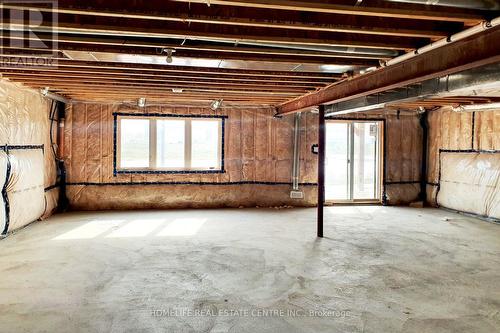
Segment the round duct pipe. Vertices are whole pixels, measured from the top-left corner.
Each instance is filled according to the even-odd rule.
[[[276,48],[290,49],[310,51],[314,51],[338,53],[352,54],[359,53],[370,55],[385,57],[394,57],[399,55],[398,51],[386,49],[360,48],[358,47],[326,46],[320,46],[301,44],[275,43],[269,42],[264,42],[248,40],[215,39],[211,38],[197,37],[195,38],[187,38],[185,39],[210,42],[225,43],[235,45],[243,45]]]
[[[277,43],[257,42],[243,41],[239,41],[238,44],[245,45],[259,46],[292,49],[310,51],[330,52],[335,53],[356,54],[360,53],[377,56],[386,56],[393,57],[398,55],[398,52],[393,50],[352,47],[330,46],[321,46],[307,45],[295,44]]]
[[[473,9],[486,10],[496,10],[500,9],[500,1],[496,0],[386,0],[389,2],[412,3],[413,4],[436,5],[441,6]]]

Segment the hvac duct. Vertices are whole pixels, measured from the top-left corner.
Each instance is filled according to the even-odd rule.
[[[269,47],[290,49],[310,51],[317,51],[322,52],[352,54],[357,54],[361,53],[366,55],[393,57],[398,55],[398,52],[393,50],[352,47],[330,46],[321,46],[305,45],[297,44],[275,43],[259,42],[239,41],[238,44],[244,45]]]
[[[498,10],[500,7],[500,2],[496,0],[386,0],[390,2],[409,3],[415,4],[434,5],[452,7],[473,9],[494,10]]]
[[[393,57],[399,54],[396,50],[351,47],[331,46],[318,46],[303,44],[274,43],[268,42],[260,42],[248,40],[215,39],[213,38],[185,38],[188,40],[193,40],[218,43],[225,43],[235,45],[242,45],[263,47],[276,48],[310,51],[315,51],[333,53],[356,54],[363,53],[361,54],[385,57]]]

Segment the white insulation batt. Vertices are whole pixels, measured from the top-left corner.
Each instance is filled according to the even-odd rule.
[[[16,150],[9,152],[9,158],[11,165],[11,174],[7,184],[7,192],[10,208],[10,219],[9,230],[14,230],[22,227],[40,218],[44,212],[45,208],[44,183],[44,158],[42,149],[36,149],[34,150]]]
[[[56,206],[58,194],[57,188],[45,192],[45,188],[52,186],[56,183],[57,174],[55,160],[51,150],[51,143],[49,135],[50,123],[49,111],[51,103],[43,98],[38,91],[28,89],[19,85],[0,79],[0,146],[4,148],[0,150],[0,188],[4,189],[6,169],[9,160],[11,167],[11,173],[7,183],[7,196],[10,208],[9,218],[7,221],[5,214],[6,208],[4,195],[0,196],[0,233],[5,232],[5,223],[8,222],[8,233],[13,231],[52,213]],[[6,146],[10,146],[8,156],[4,150]]]
[[[447,153],[443,152],[441,155],[441,177],[439,193],[437,199],[440,206],[456,210],[493,218],[500,219],[500,154],[492,153]]]

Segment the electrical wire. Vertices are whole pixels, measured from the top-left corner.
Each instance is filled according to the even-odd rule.
[[[58,120],[54,119],[55,113],[57,109],[57,103],[59,103],[52,100],[50,108],[49,116],[50,122],[50,129],[49,133],[50,137],[50,144],[54,157],[56,160],[56,162],[60,160],[60,157],[58,156],[55,148],[56,144],[54,144],[53,133],[53,127],[54,121]]]

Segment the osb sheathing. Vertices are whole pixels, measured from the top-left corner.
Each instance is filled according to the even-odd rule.
[[[56,170],[55,159],[51,149],[49,132],[50,128],[49,111],[50,113],[50,102],[42,97],[39,92],[2,79],[0,82],[0,145],[44,145],[44,181],[45,189],[55,184],[56,180]],[[45,192],[46,207],[44,216],[50,215],[57,204],[58,188]],[[53,125],[54,132],[58,125]]]
[[[435,205],[436,203],[437,186],[439,182],[439,167],[440,169],[439,153],[440,149],[453,150],[500,150],[500,111],[470,112],[456,113],[447,108],[442,109],[429,112],[429,119],[428,172],[427,186],[428,200],[430,204]]]
[[[337,118],[360,119],[385,120],[385,132],[384,134],[386,142],[385,157],[385,164],[386,174],[384,185],[387,197],[388,203],[394,205],[403,204],[407,204],[418,199],[420,189],[422,154],[422,131],[419,118],[417,114],[408,112],[402,112],[398,113],[392,110],[386,110],[382,112],[368,112],[351,114],[337,117]]]
[[[289,183],[291,178],[293,147],[293,117],[274,118],[272,109],[224,109],[219,112],[199,108],[150,106],[144,109],[123,105],[102,105],[81,103],[72,105],[67,114],[65,128],[65,158],[67,169],[68,195],[72,209],[101,209],[207,207],[272,206],[292,205],[299,206],[315,205],[316,200],[316,186],[302,186],[305,193],[305,200],[289,199],[290,185],[232,184],[216,185],[220,183],[251,182]],[[152,113],[194,115],[226,115],[225,142],[225,173],[217,174],[113,174],[113,116],[114,112],[141,113]],[[317,158],[311,151],[311,145],[317,142],[317,116],[310,113],[302,116],[300,179],[300,183],[316,183]],[[203,182],[211,185],[137,185],[138,182]]]

